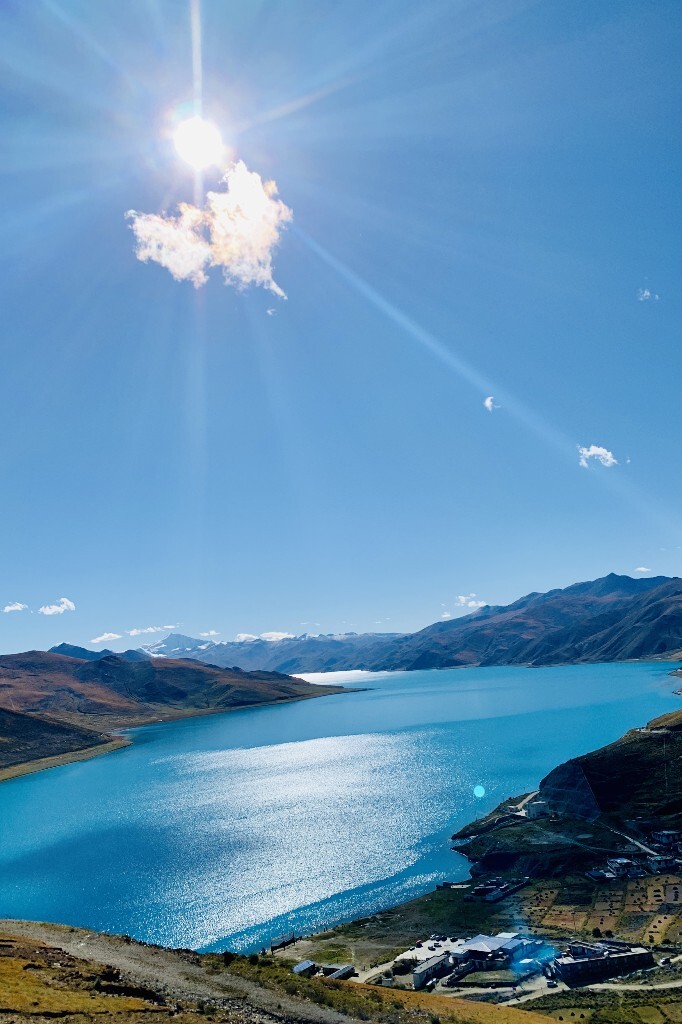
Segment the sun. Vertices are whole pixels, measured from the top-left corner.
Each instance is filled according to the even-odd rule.
[[[175,130],[173,137],[175,148],[179,156],[199,172],[207,167],[221,164],[224,158],[225,148],[218,128],[212,123],[197,116],[182,121]]]

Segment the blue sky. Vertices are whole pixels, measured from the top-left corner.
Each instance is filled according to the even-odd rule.
[[[0,650],[11,651],[120,633],[117,649],[141,642],[128,631],[173,625],[190,634],[413,629],[464,609],[459,598],[493,603],[612,572],[682,574],[680,439],[681,206],[680,134],[682,9],[677,2],[550,2],[322,3],[316,0],[234,4],[202,0],[203,105],[238,161],[275,183],[294,220],[283,228],[272,271],[287,301],[263,287],[226,285],[215,267],[201,289],[137,258],[127,210],[159,214],[194,199],[194,174],[176,155],[167,126],[193,99],[189,3],[155,0],[94,4],[81,0],[7,0],[0,12],[2,163],[2,606],[27,605],[0,615]],[[580,465],[579,448],[595,445],[608,454]],[[45,615],[62,597],[76,607]],[[219,189],[220,173],[209,171],[204,185]]]

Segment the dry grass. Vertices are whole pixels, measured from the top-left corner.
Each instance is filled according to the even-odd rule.
[[[43,962],[3,956],[0,960],[0,1012],[23,1012],[31,1015],[65,1013],[105,1014],[146,1011],[155,1009],[152,1005],[138,998],[102,995],[92,991],[61,987],[69,983],[64,979],[60,979],[58,970],[47,967]]]
[[[515,1008],[470,1001],[459,998],[420,992],[390,989],[378,989],[371,986],[347,983],[357,989],[379,994],[386,1004],[394,1005],[398,1002],[407,1008],[428,1011],[432,1018],[436,1017],[443,1021],[458,1021],[464,1024],[529,1024],[547,1024],[546,1017],[535,1012]]]

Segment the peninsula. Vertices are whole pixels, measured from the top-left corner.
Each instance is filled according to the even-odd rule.
[[[281,673],[222,668],[185,660],[143,658],[135,661],[113,654],[94,660],[50,652],[32,651],[21,654],[0,656],[0,780],[108,752],[130,743],[126,737],[111,732],[142,725],[196,715],[218,713],[241,708],[313,698],[345,691],[340,687],[320,687]]]

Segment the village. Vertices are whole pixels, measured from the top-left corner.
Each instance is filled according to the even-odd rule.
[[[645,878],[647,874],[660,875],[678,870],[682,867],[682,833],[675,830],[652,831],[646,838],[647,845],[632,840],[630,845],[636,845],[639,856],[617,857],[607,858],[605,865],[599,865],[586,872],[587,876],[599,881],[608,881],[625,878],[630,879]]]
[[[572,941],[559,951],[542,937],[511,932],[502,932],[495,935],[480,934],[466,939],[436,934],[399,954],[393,961],[368,972],[358,973],[352,964],[321,964],[309,959],[301,961],[292,968],[294,974],[306,977],[320,976],[332,979],[349,979],[390,988],[419,990],[476,997],[493,991],[513,999],[522,991],[526,996],[559,988],[577,986],[655,968],[657,964],[649,948],[614,940],[601,940],[592,942]]]

